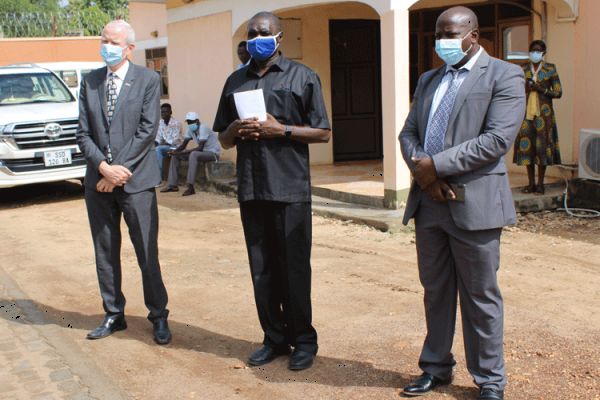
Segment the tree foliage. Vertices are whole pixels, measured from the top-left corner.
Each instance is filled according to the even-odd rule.
[[[57,12],[59,9],[59,4],[58,0],[0,0],[0,13],[21,13],[42,12],[46,13],[51,12]],[[114,0],[119,1],[121,0]]]

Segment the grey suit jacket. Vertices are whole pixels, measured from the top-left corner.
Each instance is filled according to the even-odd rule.
[[[432,157],[438,176],[447,181],[465,186],[465,202],[449,201],[452,218],[457,226],[466,230],[478,230],[496,228],[516,222],[516,215],[503,155],[509,151],[522,123],[525,111],[524,75],[522,69],[517,66],[489,56],[484,50],[460,87],[450,117],[445,140],[445,150]],[[425,157],[424,144],[428,118],[434,94],[443,76],[446,66],[423,73],[419,79],[411,109],[399,137],[403,157],[412,171],[415,166],[410,157]],[[422,197],[426,195],[414,181],[410,190],[403,222],[405,224],[415,215]]]
[[[153,187],[160,183],[161,178],[155,151],[153,149],[160,116],[160,78],[157,73],[146,68],[131,63],[120,91],[112,121],[109,126],[106,108],[106,67],[92,71],[81,83],[79,102],[79,124],[77,134],[77,142],[87,161],[87,169],[85,179],[85,186],[94,190],[101,177],[98,171],[99,164],[106,159],[106,146],[110,143],[113,160],[113,165],[123,165],[133,173],[124,187],[126,193],[136,193]]]

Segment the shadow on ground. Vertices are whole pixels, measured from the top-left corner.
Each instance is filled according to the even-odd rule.
[[[313,367],[302,372],[291,372],[277,363],[251,369],[257,379],[267,382],[286,383],[291,381],[315,383],[335,387],[349,387],[353,386],[364,387],[401,388],[417,376],[377,368],[368,362],[323,356],[318,356]],[[211,354],[224,359],[237,358],[244,361],[250,353],[257,348],[260,344],[210,331],[206,329],[179,321],[170,320],[169,324],[173,334],[173,341],[165,347],[188,350]],[[0,317],[14,323],[34,325],[55,325],[63,329],[79,329],[85,331],[91,330],[99,324],[104,316],[104,314],[88,315],[72,311],[61,310],[30,300],[12,300],[0,299]],[[152,346],[156,346],[152,339],[152,330],[149,321],[145,317],[127,315],[128,329],[114,334],[113,340],[121,338],[129,340],[137,340]],[[456,399],[476,399],[476,388],[450,385],[435,391],[446,397]],[[33,310],[37,310],[34,316],[20,315],[14,310]]]
[[[74,200],[83,198],[84,191],[83,187],[79,181],[73,180],[71,181],[51,182],[45,183],[25,185],[9,188],[0,189],[0,210],[23,207],[40,204],[55,203]]]

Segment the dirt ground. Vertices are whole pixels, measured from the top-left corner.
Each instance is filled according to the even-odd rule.
[[[161,348],[153,343],[142,296],[141,280],[132,247],[125,233],[122,252],[129,329],[99,341],[85,341],[85,334],[103,319],[91,241],[81,189],[76,182],[0,190],[0,257],[3,267],[41,311],[47,313],[48,323],[58,325],[114,382],[135,399],[396,399],[402,386],[420,373],[416,363],[424,335],[422,289],[418,281],[413,233],[390,234],[332,219],[313,217],[313,298],[314,324],[319,333],[320,352],[312,369],[295,373],[287,370],[284,357],[261,368],[247,368],[245,360],[262,338],[255,311],[237,203],[233,198],[204,193],[184,198],[175,193],[160,195],[160,253],[164,279],[170,296],[170,323],[174,337],[172,344]],[[575,220],[554,212],[521,216],[519,225],[506,230],[502,238],[502,256],[499,277],[505,301],[505,351],[508,376],[507,399],[600,399],[600,220]],[[454,348],[458,363],[453,384],[430,395],[428,399],[475,399],[477,392],[465,368],[460,322]]]

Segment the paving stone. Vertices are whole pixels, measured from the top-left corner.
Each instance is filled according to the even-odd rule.
[[[57,398],[50,393],[42,393],[33,398],[33,400],[56,400]]]
[[[22,354],[19,352],[14,351],[16,352],[12,352],[4,353],[3,355],[6,359],[10,361],[14,361],[22,358]]]
[[[74,380],[67,380],[57,384],[58,389],[66,393],[70,393],[72,394],[80,390],[81,388],[79,383]]]
[[[1,385],[0,386],[0,393],[5,393],[10,392],[16,390],[16,387],[12,385],[8,384],[3,384]]]
[[[14,349],[16,345],[17,344],[13,341],[9,342],[6,342],[0,343],[0,352],[15,350]]]
[[[47,386],[46,382],[45,382],[41,380],[37,380],[39,381],[34,381],[25,383],[23,386],[27,392],[32,393],[38,393],[43,391],[45,390]]]
[[[21,360],[23,361],[18,361],[16,366],[12,369],[12,372],[15,373],[29,369],[33,368],[32,367],[31,362],[28,360]]]
[[[41,351],[47,349],[48,345],[45,343],[41,341],[36,341],[34,342],[26,343],[26,346],[29,351]]]
[[[65,365],[61,360],[57,359],[53,359],[51,360],[50,360],[44,364],[47,368],[54,370],[58,369],[66,367],[65,366]]]
[[[83,391],[78,393],[77,393],[68,398],[70,400],[94,400],[94,398],[89,395],[89,393]]]
[[[54,382],[57,382],[66,380],[72,378],[73,376],[69,370],[67,369],[61,369],[63,370],[52,371],[49,375],[50,379]]]

